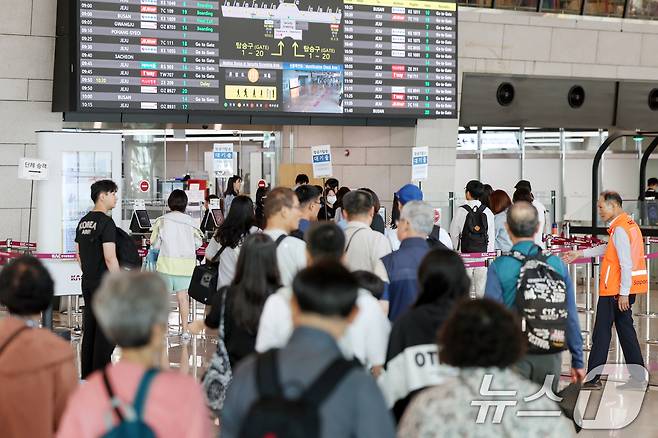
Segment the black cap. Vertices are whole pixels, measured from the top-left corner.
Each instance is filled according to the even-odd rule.
[[[516,189],[522,188],[526,189],[531,192],[532,191],[531,184],[528,180],[521,180],[513,187]]]

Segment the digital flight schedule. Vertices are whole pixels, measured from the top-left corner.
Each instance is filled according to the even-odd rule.
[[[457,74],[456,31],[455,3],[421,1],[371,0],[345,0],[344,11],[344,42],[345,58],[344,113],[401,115],[414,114],[420,117],[454,117],[456,113],[456,78]]]
[[[97,109],[130,110],[213,110],[219,105],[219,22],[217,2],[180,0],[85,0],[80,2],[80,21],[79,34],[80,110]]]
[[[79,20],[77,24],[77,110],[83,112],[234,112],[308,115],[433,118],[455,118],[457,103],[457,9],[455,2],[414,0],[79,0]]]

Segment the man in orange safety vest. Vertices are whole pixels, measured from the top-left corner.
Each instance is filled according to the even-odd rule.
[[[631,307],[637,294],[647,294],[649,281],[646,265],[643,237],[640,228],[635,222],[622,208],[622,200],[618,192],[606,191],[600,195],[597,205],[600,218],[609,225],[608,232],[610,238],[608,244],[580,251],[571,251],[564,256],[565,262],[570,263],[581,257],[602,257],[599,284],[599,296],[592,338],[592,344],[588,364],[588,380],[582,388],[592,390],[601,389],[600,375],[590,375],[591,371],[606,363],[614,324],[617,332],[626,363],[645,366],[634,326]],[[629,385],[641,388],[646,386],[647,377],[645,372],[640,374],[630,367],[632,379]]]

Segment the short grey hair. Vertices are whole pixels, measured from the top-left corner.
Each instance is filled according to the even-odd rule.
[[[515,203],[507,210],[506,219],[509,229],[510,234],[518,238],[531,238],[538,232],[539,220],[537,209],[530,203],[523,201],[519,201]]]
[[[612,191],[603,191],[600,195],[604,202],[610,204],[612,203],[618,205],[616,206],[622,207],[623,205],[623,201],[621,196],[618,192]]]
[[[431,234],[434,224],[434,211],[432,207],[429,203],[422,201],[410,201],[403,206],[400,218],[406,220],[411,226],[411,227],[415,232],[427,235]]]
[[[108,340],[122,347],[132,348],[145,346],[150,342],[152,330],[154,326],[167,324],[169,311],[169,296],[164,282],[158,274],[149,272],[121,272],[106,275],[91,304],[92,308],[100,326]]]

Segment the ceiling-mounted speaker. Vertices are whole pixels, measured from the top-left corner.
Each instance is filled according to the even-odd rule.
[[[460,113],[460,126],[499,126],[586,129],[608,128],[613,125],[615,100],[616,80],[585,79],[516,75],[506,75],[475,73],[463,73]],[[644,108],[655,116],[658,113],[652,112],[646,107],[647,91],[643,93]]]
[[[499,85],[496,94],[497,102],[502,106],[506,106],[510,105],[513,101],[515,96],[515,90],[513,85],[508,82],[504,82]]]
[[[656,81],[619,81],[618,105],[616,125],[618,129],[625,130],[631,130],[658,131],[658,87]]]
[[[579,85],[575,85],[569,90],[568,95],[568,102],[570,107],[575,109],[580,108],[584,104],[585,100],[585,91],[583,87]]]
[[[658,88],[654,88],[649,92],[648,99],[648,104],[649,108],[653,111],[658,111]]]

